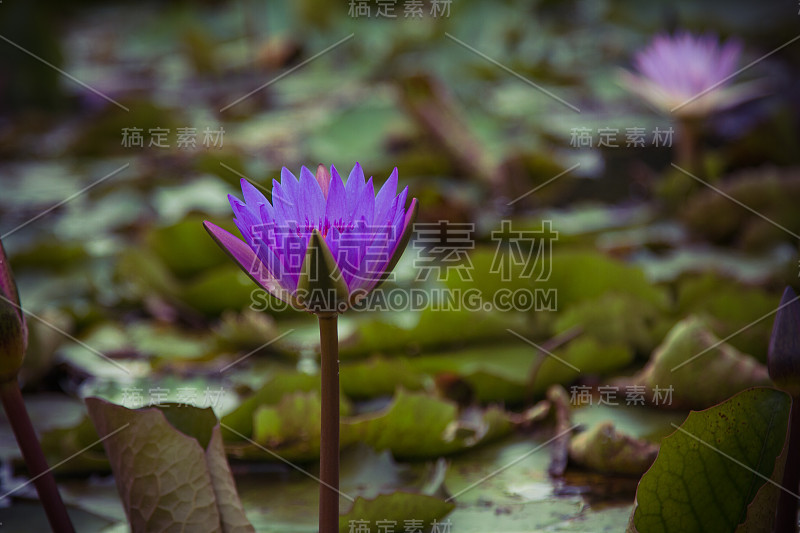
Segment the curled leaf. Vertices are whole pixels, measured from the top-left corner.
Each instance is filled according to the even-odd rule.
[[[569,456],[572,461],[584,467],[601,473],[637,476],[642,475],[652,464],[658,452],[658,445],[641,439],[637,439],[617,431],[612,422],[603,422],[574,437],[569,444]]]
[[[674,326],[662,343],[653,353],[649,362],[633,379],[636,384],[646,386],[649,391],[657,387],[663,391],[671,390],[671,403],[665,402],[661,404],[676,408],[707,408],[749,387],[769,385],[770,381],[766,368],[751,357],[717,338],[699,317],[690,316]]]
[[[243,511],[225,455],[219,424],[212,410],[173,405],[135,410],[128,409],[97,398],[88,398],[86,402],[90,416],[101,438],[112,468],[119,493],[133,532],[190,531],[201,533],[254,533]]]

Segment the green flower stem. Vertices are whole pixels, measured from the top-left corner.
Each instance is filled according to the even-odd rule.
[[[319,533],[338,533],[339,517],[339,370],[338,352],[337,314],[318,314],[320,330],[321,354],[321,423],[320,446],[320,478]]]
[[[58,533],[74,533],[74,529],[60,495],[53,475],[49,468],[24,403],[20,388],[15,379],[0,385],[0,398],[29,472],[45,511],[53,532]]]
[[[800,397],[793,397],[789,425],[788,455],[786,461],[781,486],[787,490],[780,491],[774,529],[774,533],[796,533],[798,520],[798,500],[792,493],[797,494],[800,485],[800,450]]]

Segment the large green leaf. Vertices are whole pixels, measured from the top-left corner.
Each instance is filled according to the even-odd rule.
[[[145,235],[145,240],[150,249],[158,256],[174,275],[185,279],[225,263],[226,257],[213,240],[209,239],[205,232],[199,230],[203,219],[197,216],[188,216],[176,224],[152,229]],[[235,231],[233,223],[227,223],[225,229]]]
[[[340,441],[342,448],[357,442],[363,442],[378,450],[388,449],[399,459],[420,459],[433,458],[467,449],[508,434],[512,427],[507,415],[501,408],[491,407],[485,410],[475,408],[459,411],[457,403],[422,393],[414,393],[398,388],[391,404],[383,410],[349,417],[344,415],[341,422]],[[265,452],[264,447],[286,459],[298,461],[309,461],[319,457],[320,403],[317,378],[316,382],[301,383],[297,380],[298,390],[288,390],[278,398],[274,396],[281,387],[268,385],[260,392],[222,420],[232,431],[226,434],[228,452],[237,457],[260,460],[275,460],[274,455]],[[346,415],[351,405],[342,398],[341,414]],[[257,445],[242,439],[241,434],[250,437]]]
[[[278,372],[254,394],[245,399],[238,407],[223,417],[222,421],[224,425],[243,435],[250,437],[259,432],[255,429],[254,418],[258,416],[259,411],[266,406],[277,406],[288,394],[299,394],[307,392],[319,391],[320,385],[319,375],[313,375],[297,372]],[[350,409],[350,403],[343,396],[340,400],[340,411],[343,415],[348,413]],[[230,432],[225,438],[229,442],[244,440]],[[286,407],[281,411],[291,417],[293,409]],[[264,453],[258,452],[261,456]]]
[[[409,364],[412,368],[433,375],[445,373],[459,375],[473,388],[476,397],[480,402],[502,401],[510,403],[518,403],[524,400],[526,395],[543,393],[551,384],[568,384],[576,379],[580,373],[555,358],[543,355],[520,340],[520,346],[503,346],[483,347],[426,356],[410,359]],[[581,373],[603,375],[629,364],[633,358],[632,350],[620,345],[603,345],[593,338],[579,338],[554,351],[559,358],[579,369]],[[541,365],[536,368],[542,358]]]
[[[373,353],[377,353],[418,351],[424,348],[431,348],[490,340],[508,335],[507,328],[524,328],[523,316],[517,314],[462,310],[436,310],[427,308],[421,311],[407,314],[399,313],[385,313],[377,317],[370,316],[355,323],[353,333],[344,335],[340,344],[340,356],[343,360]]]
[[[719,405],[700,412],[692,412],[679,429],[663,441],[656,461],[639,483],[630,530],[645,533],[733,533],[748,519],[749,531],[771,531],[770,519],[776,502],[774,493],[769,497],[759,497],[756,505],[765,507],[762,513],[753,508],[753,501],[768,478],[779,479],[781,469],[777,463],[785,444],[791,400],[787,394],[771,388],[754,388],[743,392]],[[758,525],[749,520],[762,520]]]
[[[131,410],[94,397],[85,401],[99,435],[105,437],[103,443],[114,473],[115,480],[133,532],[148,532],[183,530],[198,532],[248,533],[254,531],[244,514],[225,455],[219,424],[212,410],[173,405],[156,408]]]
[[[564,309],[554,324],[555,331],[565,331],[577,326],[581,328],[583,336],[592,337],[605,344],[622,344],[644,354],[649,353],[663,337],[671,324],[656,305],[628,294],[606,293],[598,298],[581,302]]]
[[[320,451],[321,403],[319,390],[304,392],[293,392],[285,395],[276,406],[265,405],[258,408],[254,413],[253,440],[269,448],[286,460],[299,461],[319,458]],[[346,434],[340,438],[340,444],[345,445],[349,442]],[[259,449],[255,454],[264,454]]]
[[[410,393],[399,389],[392,404],[383,411],[350,418],[344,421],[343,433],[353,439],[365,442],[379,450],[389,449],[397,459],[416,459],[431,458],[464,450],[508,434],[512,428],[507,416],[503,410],[494,407],[466,412],[459,412],[457,403],[421,393]]]
[[[477,289],[481,291],[484,299],[489,299],[501,289],[531,288],[545,290],[554,289],[557,294],[558,310],[567,309],[573,304],[599,298],[609,292],[624,294],[641,302],[660,307],[667,307],[667,295],[663,288],[651,284],[640,269],[594,251],[572,250],[553,250],[548,279],[537,280],[539,272],[527,273],[523,271],[525,264],[503,263],[502,256],[496,256],[496,249],[479,248],[470,255],[474,270],[472,282],[461,281],[455,277],[447,282],[449,286]],[[503,266],[508,267],[509,281],[504,281],[498,269]],[[545,260],[537,257],[537,261]]]
[[[418,390],[424,387],[425,376],[410,365],[408,360],[404,358],[373,357],[368,360],[341,364],[340,369],[340,380],[342,392],[350,398],[359,399],[393,395],[399,385],[407,390]]]

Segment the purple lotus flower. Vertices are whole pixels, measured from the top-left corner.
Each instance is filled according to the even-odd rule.
[[[417,209],[416,198],[406,207],[408,188],[397,194],[398,175],[396,168],[376,196],[371,177],[367,182],[360,164],[356,164],[345,184],[333,165],[330,172],[320,164],[315,177],[305,166],[301,169],[299,181],[287,168],[282,169],[281,182],[273,181],[271,202],[245,179],[241,182],[244,202],[229,194],[229,200],[235,216],[234,221],[245,242],[208,221],[203,223],[208,232],[254,281],[274,296],[297,308],[317,313],[340,312],[357,302],[384,280],[394,267],[408,242]]]
[[[737,70],[742,48],[740,41],[731,39],[723,43],[714,35],[695,36],[687,32],[680,32],[673,36],[657,35],[649,46],[636,54],[634,62],[639,75],[624,71],[622,81],[631,90],[660,110],[684,116],[705,116],[715,111],[736,105],[758,95],[758,82],[731,85],[730,82]]]

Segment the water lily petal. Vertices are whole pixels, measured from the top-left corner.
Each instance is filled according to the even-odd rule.
[[[347,195],[345,187],[340,176],[332,165],[332,177],[330,185],[326,208],[326,218],[329,224],[341,223],[347,219],[348,212],[347,203]]]
[[[371,177],[366,183],[355,200],[354,208],[351,215],[351,219],[355,221],[365,220],[368,226],[372,226],[374,222],[375,202],[375,196],[372,179]],[[350,199],[348,196],[348,202]]]
[[[304,214],[300,210],[300,204],[301,192],[299,183],[293,174],[284,167],[281,172],[280,192],[280,196],[275,196],[275,190],[273,187],[273,205],[277,208],[280,203],[283,210],[286,224],[293,222],[299,224],[303,223]]]
[[[395,168],[378,193],[375,199],[375,213],[374,220],[376,224],[381,224],[386,218],[392,206],[394,198],[395,199],[398,182],[398,171],[396,167]]]
[[[386,280],[398,262],[410,239],[413,228],[413,223],[416,218],[418,209],[417,199],[413,198],[411,203],[403,219],[402,229],[399,233],[399,236],[390,254],[387,262],[382,270],[382,274],[367,285],[366,288],[367,292],[371,291],[378,287],[382,282]]]
[[[298,211],[301,215],[300,222],[309,225],[318,227],[321,222],[324,218],[326,210],[326,201],[322,189],[315,176],[307,167],[303,166],[301,169],[299,186],[300,191]]]
[[[285,290],[246,243],[232,234],[208,221],[204,221],[204,227],[210,235],[217,243],[240,267],[255,283],[277,298],[299,308],[299,304],[289,292]]]
[[[357,163],[351,171],[345,185],[347,197],[347,209],[348,217],[352,218],[355,211],[358,200],[365,185],[365,178],[363,170],[359,163]]]
[[[248,180],[243,178],[240,181],[245,203],[252,208],[256,208],[262,204],[269,204],[269,202],[261,191]]]

